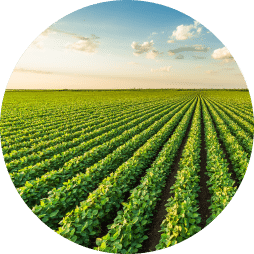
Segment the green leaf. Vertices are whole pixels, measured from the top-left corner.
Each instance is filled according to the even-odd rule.
[[[88,220],[83,227],[82,226],[81,232],[85,230],[86,227],[87,229],[88,225]]]
[[[137,217],[135,217],[133,221],[133,225],[134,224],[140,219]]]
[[[101,245],[102,241],[102,239],[101,238],[97,238],[96,241],[96,245],[99,246]]]
[[[59,211],[60,210],[57,210],[53,212],[50,214],[50,217],[55,217],[56,215]]]
[[[74,227],[70,233],[70,237],[71,236],[75,233],[75,229]]]
[[[71,238],[71,241],[76,242],[76,241],[78,237],[75,235]]]
[[[50,219],[48,217],[44,217],[43,219],[42,217],[42,220],[44,223],[48,221]]]
[[[118,250],[121,250],[122,248],[122,244],[118,243],[116,243],[115,246]]]
[[[103,251],[106,247],[106,244],[107,243],[103,242],[100,247]]]
[[[98,210],[93,210],[93,215],[97,215],[98,214]]]

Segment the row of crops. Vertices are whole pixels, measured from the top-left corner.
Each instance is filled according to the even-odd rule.
[[[78,244],[101,251],[113,253],[135,253],[162,249],[180,242],[194,235],[216,218],[231,200],[244,177],[252,151],[254,124],[251,102],[248,91],[210,91],[136,90],[126,91],[7,91],[4,98],[1,114],[1,144],[7,170],[17,190],[30,209],[47,225],[61,235]]]

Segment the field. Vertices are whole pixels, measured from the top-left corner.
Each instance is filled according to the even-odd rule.
[[[222,212],[236,192],[246,172],[252,149],[254,128],[254,123],[251,99],[248,91],[176,90],[124,90],[122,91],[6,91],[1,112],[1,144],[7,169],[14,184],[24,201],[44,223],[61,235],[81,245],[110,253],[128,253],[147,252],[165,248],[185,240],[201,230]]]

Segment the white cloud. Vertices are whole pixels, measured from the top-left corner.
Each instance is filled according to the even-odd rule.
[[[214,51],[212,55],[212,58],[220,60],[225,59],[233,58],[232,56],[226,47],[222,47],[224,48],[220,48],[215,50]]]
[[[146,58],[150,59],[154,59],[161,54],[163,53],[160,53],[160,52],[156,50],[153,50],[151,51],[146,54]]]
[[[157,32],[153,32],[152,35],[157,35],[158,33]]]
[[[174,43],[176,41],[172,40],[168,40],[167,43]]]
[[[100,38],[92,34],[91,38],[85,37],[81,37],[80,40],[76,42],[71,44],[69,42],[66,46],[66,48],[77,51],[80,51],[88,53],[96,53],[100,43],[97,39],[99,39]]]
[[[135,42],[132,43],[131,46],[135,51],[133,54],[136,56],[138,56],[153,49],[153,40],[149,41],[151,42],[144,42],[144,43],[140,45],[139,43]]]
[[[170,72],[170,71],[172,67],[173,66],[164,66],[166,67],[162,67],[158,69],[151,69],[151,72]]]
[[[148,53],[146,54],[146,58],[150,59],[154,59],[161,54],[164,54],[156,50],[155,50],[153,46],[154,44],[153,40],[149,41],[151,42],[145,42],[142,44],[136,43],[138,42],[133,42],[131,45],[131,47],[136,51],[132,53],[136,56],[138,56],[144,53]]]
[[[173,31],[171,38],[171,39],[182,40],[186,40],[193,37],[198,35],[202,31],[202,27],[197,27],[201,24],[199,22],[195,21],[194,20],[194,24],[188,25],[181,25],[177,27],[175,31]]]

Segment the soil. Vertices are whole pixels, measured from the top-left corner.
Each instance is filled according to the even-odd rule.
[[[207,201],[211,199],[211,195],[208,189],[208,187],[206,183],[209,179],[208,175],[206,173],[206,165],[207,153],[205,147],[206,147],[205,142],[204,122],[203,119],[203,110],[201,106],[202,111],[201,116],[201,159],[200,178],[200,193],[198,198],[199,202],[199,208],[198,213],[200,214],[201,218],[201,223],[198,225],[203,229],[206,225],[206,221],[210,216],[211,214],[209,209],[207,208],[210,206],[210,202],[209,201]]]

